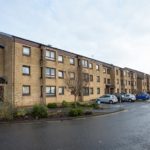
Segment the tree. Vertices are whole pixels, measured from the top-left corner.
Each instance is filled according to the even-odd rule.
[[[65,74],[65,84],[68,90],[69,91],[74,95],[74,99],[75,107],[77,106],[77,98],[81,97],[82,99],[83,95],[83,89],[84,87],[88,87],[90,82],[89,81],[89,75],[84,68],[80,65],[81,66],[74,68],[76,69],[68,69]]]

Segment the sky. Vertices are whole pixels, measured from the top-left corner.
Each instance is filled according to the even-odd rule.
[[[92,58],[122,67],[127,67],[141,71],[150,74],[150,0],[0,0],[1,11],[0,16],[0,31],[45,44],[52,45],[52,46]]]

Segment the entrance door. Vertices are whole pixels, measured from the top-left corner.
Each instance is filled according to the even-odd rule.
[[[4,95],[4,87],[2,86],[0,86],[0,101],[3,101]]]

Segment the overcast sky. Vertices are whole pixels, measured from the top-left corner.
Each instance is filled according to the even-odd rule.
[[[128,67],[142,71],[146,73],[150,73],[150,0],[0,0],[1,11],[0,16],[0,31],[32,40],[46,44],[49,44],[55,47],[76,53],[122,67]]]

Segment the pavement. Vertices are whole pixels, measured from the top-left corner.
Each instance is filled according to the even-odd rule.
[[[23,150],[84,150],[144,150],[150,150],[150,103],[146,102],[137,102],[135,103],[124,103],[112,105],[112,107],[123,107],[127,110],[111,114],[87,118],[80,118],[75,120],[57,121],[49,121],[34,123],[26,123],[0,124],[0,150],[14,150],[18,149]]]

